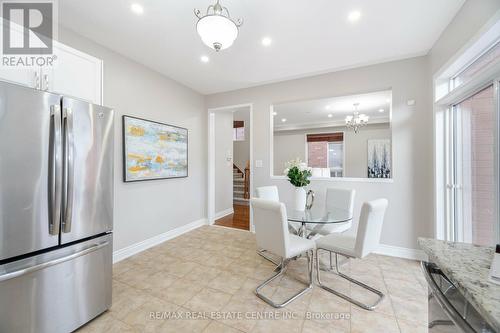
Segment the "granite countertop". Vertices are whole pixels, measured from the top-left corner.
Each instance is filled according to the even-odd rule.
[[[418,244],[429,257],[429,261],[435,263],[443,272],[457,287],[465,297],[494,329],[500,332],[500,286],[489,281],[489,271],[493,258],[494,252],[494,248],[484,247],[465,243],[449,242],[425,238],[418,238]]]

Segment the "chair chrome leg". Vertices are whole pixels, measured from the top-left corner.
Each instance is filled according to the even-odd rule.
[[[268,256],[265,254],[266,250],[258,250],[257,253],[259,255],[265,259],[269,261],[279,267],[279,266],[281,263]]]
[[[316,267],[317,271],[317,277],[318,283],[321,288],[342,298],[364,309],[369,310],[374,310],[383,299],[384,299],[385,295],[381,292],[347,275],[340,272],[338,260],[338,255],[339,254],[335,253],[336,265],[337,274],[341,277],[351,282],[356,284],[369,291],[379,296],[377,300],[371,305],[367,305],[360,302],[344,294],[334,290],[327,286],[321,283],[320,273],[319,248],[316,252],[317,263]]]
[[[329,263],[323,262],[320,264],[320,268],[322,271],[329,272],[334,272],[333,257],[333,253],[328,251],[329,253]],[[345,264],[349,261],[349,258],[342,256],[341,257],[345,259],[341,260],[340,260],[338,264],[341,266]]]
[[[313,254],[312,250],[307,252],[308,264],[307,262],[308,270],[309,284],[303,289],[286,300],[282,303],[276,303],[267,297],[260,293],[260,290],[277,278],[285,273],[288,262],[287,260],[281,260],[280,265],[279,263],[280,270],[257,287],[255,291],[256,295],[264,301],[270,305],[276,308],[282,308],[284,307],[308,291],[312,289],[313,283]]]

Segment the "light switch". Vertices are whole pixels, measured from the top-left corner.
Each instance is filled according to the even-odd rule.
[[[413,99],[409,100],[408,99],[407,104],[408,106],[412,106],[415,105],[415,100]]]
[[[255,167],[258,168],[262,168],[263,166],[263,161],[261,160],[256,160],[255,163]]]

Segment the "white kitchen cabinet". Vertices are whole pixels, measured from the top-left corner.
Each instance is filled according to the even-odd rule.
[[[28,87],[65,95],[78,98],[95,104],[102,105],[102,84],[103,62],[99,59],[55,41],[54,40],[53,51],[56,57],[51,67],[26,67],[18,66],[14,67],[0,66],[0,80],[18,84]]]
[[[39,88],[40,80],[40,67],[34,66],[27,67],[21,66],[3,66],[3,64],[0,68],[0,79],[13,83],[19,84],[27,87],[34,88]],[[23,28],[14,23],[10,23],[10,32],[11,44],[16,45],[22,45],[23,41]],[[10,57],[9,55],[5,55],[6,57]],[[0,20],[1,25],[3,21]]]
[[[103,62],[99,59],[55,41],[54,48],[54,53],[56,56],[53,66],[48,68],[42,68],[41,83],[42,89],[74,97],[88,101],[95,104],[102,105],[102,74]]]
[[[13,83],[19,84],[27,87],[34,88],[38,88],[40,83],[40,68],[36,67],[12,67],[0,66],[0,79],[8,82]]]

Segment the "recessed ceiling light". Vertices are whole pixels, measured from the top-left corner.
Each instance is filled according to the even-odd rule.
[[[328,118],[332,118],[334,116],[332,114],[328,114]]]
[[[325,108],[326,110],[330,110],[331,108],[330,104],[329,106],[328,104]]]
[[[390,103],[390,99],[388,97],[386,100],[386,103]]]
[[[272,39],[269,37],[264,37],[262,40],[262,45],[265,46],[270,46],[272,43]]]
[[[277,112],[273,112],[273,116],[276,116],[277,114]]]
[[[281,122],[285,122],[288,120],[285,118],[283,118],[282,117]]]
[[[382,109],[377,110],[381,113],[386,112],[384,111],[386,110]]]
[[[131,8],[132,12],[139,15],[143,14],[144,10],[143,6],[137,3],[133,3],[130,8]]]
[[[351,11],[348,15],[348,20],[351,22],[356,22],[360,19],[361,15],[361,12],[356,10],[355,11]]]
[[[201,62],[206,63],[210,62],[209,61],[209,57],[207,56],[201,56],[200,58]]]

